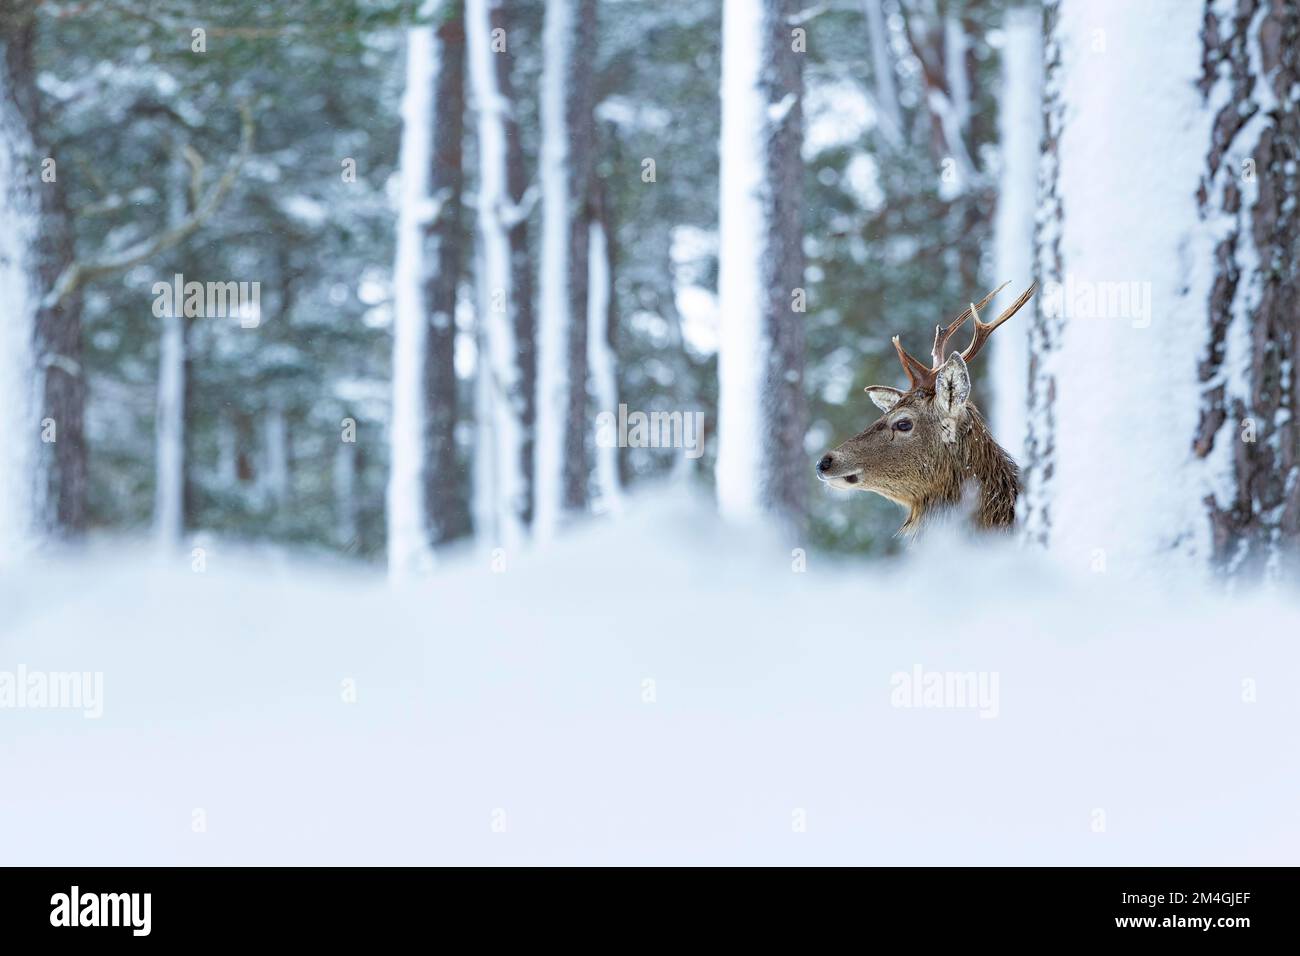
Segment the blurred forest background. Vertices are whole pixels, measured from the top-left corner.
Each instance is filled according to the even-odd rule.
[[[1154,287],[1154,322],[1110,322],[1107,340],[1071,351],[1050,296],[975,374],[979,402],[1045,503],[1055,482],[1088,488],[1087,467],[1107,469],[1144,500],[1169,495],[1175,474],[1149,480],[1123,462],[1207,459],[1211,499],[1192,481],[1186,494],[1205,557],[1269,559],[1300,523],[1295,477],[1295,10],[1283,2],[1090,4],[960,0],[465,0],[329,0],[277,3],[163,0],[2,1],[5,276],[7,400],[20,403],[38,377],[37,421],[55,420],[59,437],[6,462],[9,541],[101,529],[149,533],[177,545],[199,532],[327,549],[410,565],[471,540],[492,548],[622,508],[625,494],[661,480],[715,488],[723,509],[775,514],[819,548],[858,552],[892,549],[897,510],[871,495],[827,495],[813,479],[816,456],[876,419],[863,386],[901,383],[891,335],[924,352],[934,327],[1004,280],[1140,280]],[[635,411],[704,412],[707,443],[698,461],[673,448],[600,448],[594,418],[620,402]],[[190,281],[260,282],[256,319],[157,316],[153,286],[178,274]],[[758,404],[731,419],[748,448],[720,463],[719,352],[735,356],[761,342],[785,365],[756,371]],[[754,175],[767,186],[755,219],[724,215],[719,198]],[[1070,234],[1067,218],[1110,178],[1129,185],[1096,209],[1091,233]],[[1101,364],[1110,363],[1117,391],[1070,379],[1073,353]],[[1058,154],[1072,135],[1097,146],[1084,171]],[[6,413],[9,446],[31,442],[33,416]],[[1066,421],[1098,441],[1096,456],[1070,453]],[[1158,453],[1169,402],[1191,421]],[[1138,432],[1113,455],[1105,442],[1131,418]],[[1223,451],[1253,415],[1259,440]],[[1179,207],[1146,187],[1168,179],[1185,199]],[[1148,225],[1153,233],[1126,265],[1126,244]],[[1177,546],[1177,536],[1154,526],[1151,548]],[[1041,503],[1030,532],[1046,538],[1048,506]],[[1102,485],[1090,507],[1128,492]]]

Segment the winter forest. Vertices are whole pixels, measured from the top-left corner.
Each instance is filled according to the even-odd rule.
[[[0,772],[43,782],[0,799],[0,862],[876,862],[1296,862],[1297,707],[1300,545],[1300,10],[1292,0],[212,0],[0,0]],[[87,675],[78,707],[55,701],[55,674]],[[964,454],[943,492],[934,455]],[[958,430],[924,445],[931,415]]]

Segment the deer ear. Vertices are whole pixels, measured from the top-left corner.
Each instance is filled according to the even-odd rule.
[[[895,388],[887,386],[869,386],[864,389],[875,405],[883,411],[888,412],[902,398],[904,393]]]
[[[953,352],[936,374],[935,385],[935,404],[945,416],[956,416],[966,403],[970,390],[970,380],[967,365],[959,353]]]

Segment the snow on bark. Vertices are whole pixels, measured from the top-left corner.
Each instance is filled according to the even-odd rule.
[[[349,549],[354,545],[358,537],[359,521],[359,504],[357,492],[358,459],[356,442],[339,441],[335,449],[332,467],[332,483],[335,517],[335,540],[339,547]]]
[[[184,531],[186,345],[186,321],[181,306],[177,303],[160,318],[159,371],[156,397],[154,536],[159,547],[170,548],[178,546]],[[189,171],[178,150],[170,168],[167,189],[167,215],[169,228],[176,228],[188,214],[187,184]]]
[[[799,143],[802,123],[800,67],[785,20],[791,6],[781,0],[726,0],[723,13],[720,170],[719,355],[719,432],[716,480],[719,508],[724,515],[736,521],[753,521],[772,513],[794,528],[802,523],[808,469],[802,446],[805,413],[802,392],[803,314],[792,310],[792,295],[802,281]]]
[[[765,23],[756,4],[742,0],[725,0],[723,18],[721,99],[719,293],[720,337],[718,361],[719,395],[719,427],[716,481],[720,512],[737,520],[755,520],[762,514],[763,434],[760,416],[762,401],[762,373],[767,360],[762,327],[764,235],[768,226],[764,199],[771,188],[767,182],[765,138],[767,104],[760,85]]]
[[[1131,573],[1197,566],[1208,557],[1210,539],[1190,444],[1197,422],[1197,362],[1204,350],[1204,316],[1213,270],[1213,248],[1199,218],[1195,197],[1209,140],[1210,118],[1195,87],[1200,73],[1203,12],[1198,5],[1169,0],[1137,5],[1117,0],[1061,0],[1048,6],[1046,146],[1042,161],[1044,211],[1038,253],[1043,288],[1032,331],[1031,399],[1026,506],[1029,531],[1071,563]]]
[[[482,326],[478,367],[482,390],[478,440],[492,442],[491,455],[478,455],[479,464],[490,464],[491,473],[480,477],[489,490],[491,523],[478,529],[485,542],[510,549],[522,543],[525,533],[522,519],[526,490],[523,471],[525,433],[521,419],[523,403],[520,392],[513,307],[512,269],[509,231],[515,209],[508,191],[505,127],[510,105],[499,89],[494,58],[505,54],[493,52],[491,12],[496,0],[468,0],[466,18],[469,72],[476,99],[479,158],[478,218],[482,272],[478,318]]]
[[[589,360],[596,410],[617,414],[618,397],[616,356],[610,337],[610,312],[612,296],[612,286],[608,244],[603,223],[594,219],[589,226],[588,333]],[[602,510],[616,515],[622,511],[622,494],[619,478],[617,445],[609,444],[596,450],[596,478]]]
[[[1002,160],[995,227],[995,285],[1009,280],[1014,288],[1023,288],[1035,276],[1034,239],[1042,117],[1042,13],[1036,6],[1010,8],[1004,24],[999,125]],[[1026,428],[1030,321],[1028,313],[1011,322],[991,339],[990,381],[994,392],[991,413],[993,431],[1004,448],[1019,461],[1023,460]],[[1037,309],[1037,302],[1031,302],[1030,309]]]
[[[570,312],[570,268],[572,207],[567,110],[567,84],[575,23],[573,0],[547,0],[543,36],[544,59],[541,104],[542,143],[541,148],[541,174],[543,213],[537,348],[537,389],[535,461],[534,533],[540,542],[548,540],[555,533],[562,510],[565,434],[568,388],[568,331],[573,318]]]
[[[5,225],[0,231],[0,301],[4,302],[5,318],[0,324],[0,422],[0,561],[17,560],[34,543],[36,532],[37,443],[40,430],[34,343],[36,317],[43,289],[33,252],[39,239],[41,218],[34,174],[40,161],[23,116],[15,105],[15,90],[8,84],[8,71],[0,71],[0,219]],[[0,57],[7,52],[8,42],[1,42]]]
[[[436,45],[432,27],[420,26],[407,31],[406,85],[401,107],[400,186],[394,277],[393,369],[393,400],[390,428],[390,471],[387,492],[387,546],[389,571],[396,577],[429,569],[433,563],[427,504],[425,370],[429,318],[425,294],[424,227],[433,210],[430,192],[434,106],[432,101],[436,69]]]
[[[441,0],[438,25],[434,34],[437,66],[432,105],[436,115],[428,118],[433,129],[430,219],[425,224],[426,306],[429,314],[426,347],[425,376],[427,504],[428,523],[435,548],[471,533],[468,487],[458,434],[461,420],[459,381],[456,368],[457,316],[464,265],[463,185],[464,181],[465,47],[463,4],[460,0]]]
[[[168,547],[176,545],[183,535],[184,463],[185,319],[178,315],[167,315],[160,320],[162,324],[155,424],[156,476],[154,519],[154,533],[159,546]]]
[[[5,402],[0,429],[0,555],[17,556],[43,541],[77,534],[84,528],[87,467],[84,437],[85,386],[81,361],[80,302],[74,295],[60,302],[47,301],[46,292],[72,259],[72,237],[62,182],[40,182],[45,153],[37,135],[45,128],[33,57],[36,18],[31,4],[9,4],[0,9],[0,218],[5,223],[0,244],[0,295],[6,315],[0,326],[0,399]]]
[[[595,4],[590,0],[547,0],[543,39],[544,61],[541,106],[541,176],[543,207],[538,340],[534,534],[541,542],[553,536],[565,513],[579,512],[587,503],[587,422],[588,354],[587,332],[588,232],[586,209],[592,147],[591,83],[590,69],[593,53]]]
[[[1296,320],[1296,303],[1300,298],[1300,268],[1294,251],[1300,243],[1300,213],[1295,205],[1300,183],[1294,146],[1300,137],[1300,106],[1294,93],[1300,80],[1300,10],[1293,4],[1219,0],[1208,5],[1201,35],[1203,72],[1199,89],[1213,127],[1199,151],[1205,160],[1198,195],[1199,212],[1214,250],[1202,252],[1210,280],[1198,367],[1200,421],[1193,444],[1212,536],[1212,559],[1225,572],[1278,577],[1297,568],[1297,546],[1300,542],[1300,440],[1294,366],[1300,354],[1300,327]]]

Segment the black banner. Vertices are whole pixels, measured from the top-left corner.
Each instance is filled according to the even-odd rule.
[[[922,949],[935,942],[1108,939],[1177,947],[1200,939],[1227,946],[1288,939],[1293,935],[1297,878],[1292,869],[819,869],[802,871],[674,869],[608,871],[515,869],[255,869],[239,868],[9,869],[1,872],[0,921],[7,942],[131,945],[270,941],[317,942],[332,946],[401,940],[416,931],[442,938],[467,931],[480,939],[518,938],[544,944],[574,935],[668,943],[691,925],[718,939],[770,941],[780,934],[807,941],[846,931],[863,939],[912,939]]]

